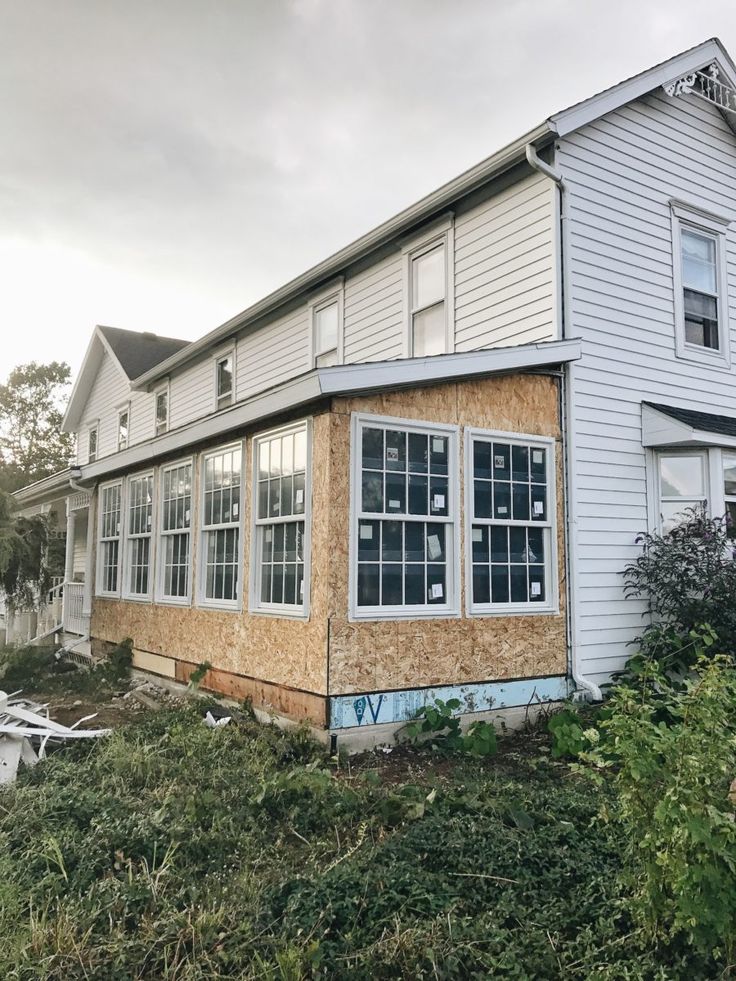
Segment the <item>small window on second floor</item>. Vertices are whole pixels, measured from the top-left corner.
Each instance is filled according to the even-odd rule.
[[[409,255],[409,356],[421,357],[447,353],[447,325],[448,317],[447,288],[448,280],[447,257],[448,251],[446,237],[441,238]]]
[[[129,408],[120,409],[118,416],[118,451],[127,448],[129,440]]]
[[[233,382],[233,361],[232,354],[230,353],[217,359],[216,364],[216,407],[219,409],[228,406],[232,404]]]
[[[168,420],[169,396],[168,389],[164,389],[155,394],[155,435],[160,435],[164,433],[168,430]]]
[[[89,429],[88,436],[88,462],[90,463],[95,462],[97,458],[98,440],[98,431],[97,426]]]
[[[337,364],[339,359],[338,350],[338,345],[340,314],[338,299],[335,298],[313,309],[313,327],[314,367],[326,367]]]

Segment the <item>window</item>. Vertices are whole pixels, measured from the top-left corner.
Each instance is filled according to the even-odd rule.
[[[307,521],[309,493],[308,474],[308,430],[306,421],[296,426],[257,437],[254,442],[255,498],[255,523],[252,609],[261,611],[302,615],[306,612],[308,600],[307,570],[308,566]]]
[[[242,447],[238,445],[206,454],[203,459],[202,471],[202,533],[200,589],[200,599],[203,604],[233,608],[237,607],[240,596],[240,552]]]
[[[157,392],[155,396],[155,436],[165,433],[168,429],[169,390],[166,388]]]
[[[456,429],[367,416],[355,416],[353,438],[353,495],[355,513],[351,554],[352,594],[352,614],[357,617],[409,617],[456,614],[457,494],[457,444]]]
[[[443,354],[454,349],[454,298],[452,286],[454,279],[454,235],[452,221],[448,218],[438,230],[437,226],[420,240],[415,240],[404,249],[405,263],[405,289],[407,320],[407,330],[405,350],[408,357],[420,357]]]
[[[728,534],[730,538],[736,539],[736,453],[732,452],[723,451],[722,456],[722,461],[724,485],[725,512],[728,522]]]
[[[725,264],[725,231],[726,223],[717,218],[673,204],[673,229],[676,342],[678,356],[699,360],[711,360],[715,357],[730,363],[727,322],[727,305],[724,299],[724,289],[727,282]]]
[[[158,592],[161,599],[168,602],[186,602],[190,594],[190,540],[191,518],[192,462],[186,462],[161,469],[161,509],[159,563],[160,567]]]
[[[127,407],[120,410],[118,414],[118,438],[117,442],[119,451],[127,448],[129,439],[129,408]]]
[[[100,506],[97,569],[97,592],[103,595],[119,595],[120,542],[121,526],[121,501],[122,487],[121,482],[101,487],[100,492]]]
[[[131,597],[148,597],[151,591],[150,584],[151,547],[154,479],[152,473],[129,478],[127,496],[126,563],[126,584],[125,595]]]
[[[225,355],[216,359],[216,408],[219,409],[231,405],[233,400],[233,357],[231,352]]]
[[[339,360],[339,339],[341,315],[340,307],[337,297],[312,309],[313,337],[314,365],[318,368],[337,364]]]
[[[95,462],[97,458],[98,438],[98,430],[97,426],[91,427],[88,432],[88,462],[90,463]]]
[[[550,609],[556,607],[556,580],[554,574],[554,458],[552,441],[505,434],[469,430],[467,463],[470,566],[470,613],[489,613],[519,609]]]
[[[707,484],[706,453],[659,454],[658,462],[660,526],[663,532],[669,531],[682,520],[686,510],[705,503],[707,495],[706,488]]]

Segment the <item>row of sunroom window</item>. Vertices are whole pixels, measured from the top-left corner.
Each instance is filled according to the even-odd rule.
[[[554,440],[467,428],[464,433],[465,452],[461,461],[459,427],[357,414],[352,419],[350,509],[350,612],[353,617],[383,618],[460,615],[460,562],[465,561],[467,588],[466,611],[473,614],[554,610],[557,603],[555,565]],[[249,514],[245,505],[247,485],[242,441],[100,485],[98,523],[97,594],[134,600],[240,609],[290,616],[308,617],[311,534],[311,428],[309,420],[253,437]],[[244,597],[243,540],[246,519],[250,524],[251,552],[249,591]],[[465,527],[462,533],[461,505],[463,485]]]

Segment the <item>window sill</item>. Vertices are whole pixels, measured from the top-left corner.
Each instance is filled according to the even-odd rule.
[[[495,607],[470,607],[467,614],[468,618],[487,618],[519,616],[523,617],[544,615],[551,616],[557,616],[560,612],[559,605],[541,604],[526,604],[524,605],[511,605]]]
[[[458,609],[445,606],[446,607],[420,608],[404,611],[385,611],[378,608],[368,608],[364,611],[351,610],[348,618],[350,622],[373,621],[401,621],[443,619],[459,619],[461,615]]]
[[[120,597],[123,601],[144,604],[151,604],[153,600],[151,595],[131,594],[124,594]]]
[[[680,360],[726,371],[730,370],[731,362],[729,354],[720,350],[711,349],[694,345],[690,345],[677,339],[675,355]]]
[[[179,598],[175,597],[154,597],[153,602],[156,605],[169,606],[183,608],[191,607],[192,604],[191,597],[183,597]]]
[[[200,599],[196,604],[197,608],[214,611],[233,613],[242,613],[242,606],[241,602],[232,602],[209,600]]]
[[[263,616],[307,622],[309,619],[309,611],[304,608],[294,609],[286,607],[276,607],[272,608],[264,607],[249,607],[248,613],[257,616]]]

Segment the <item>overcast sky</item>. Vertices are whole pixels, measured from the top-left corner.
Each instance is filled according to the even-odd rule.
[[[735,0],[615,0],[113,0],[0,0],[0,377],[25,360],[68,360],[77,371],[95,322],[194,339],[544,119],[547,115],[716,34],[736,54]]]

